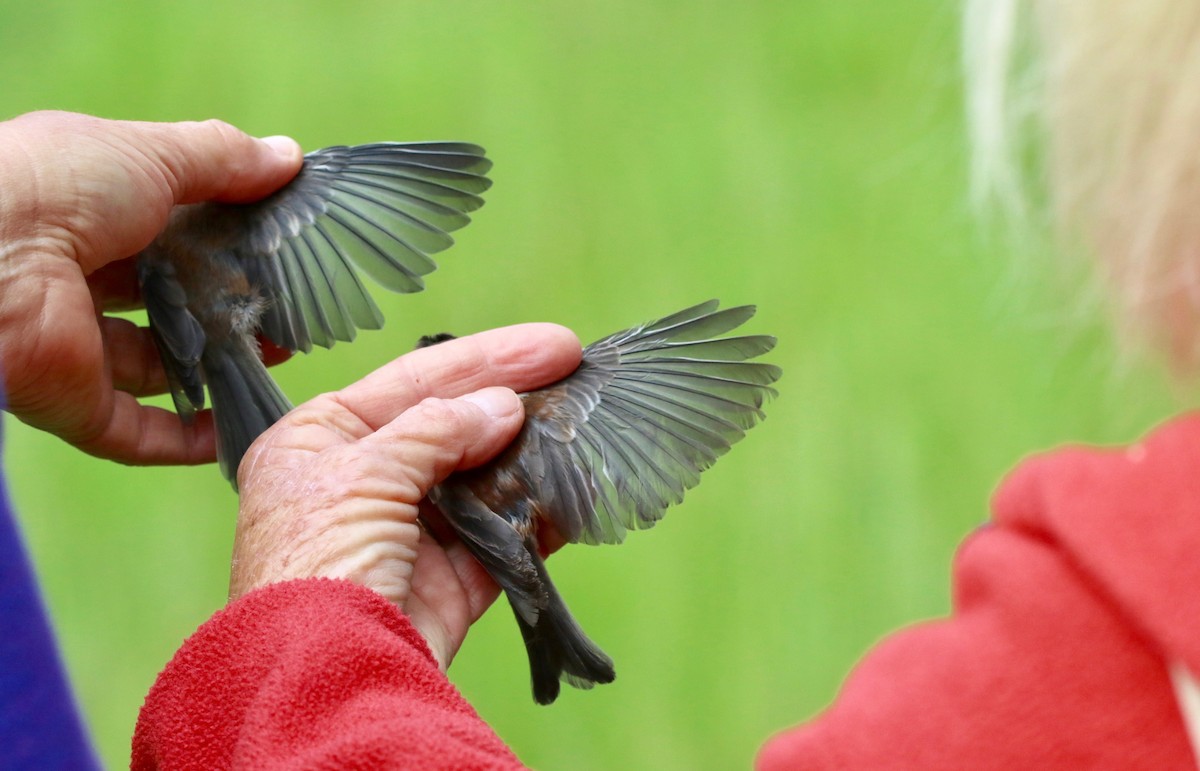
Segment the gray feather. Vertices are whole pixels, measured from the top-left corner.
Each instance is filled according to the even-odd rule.
[[[554,391],[556,408],[567,418],[530,416],[527,430],[541,434],[540,446],[570,445],[553,453],[574,458],[575,473],[556,463],[548,466],[556,476],[548,487],[555,499],[543,506],[564,538],[592,543],[620,542],[628,529],[650,527],[698,481],[699,476],[763,417],[761,405],[776,394],[771,386],[781,374],[775,365],[746,361],[772,350],[776,340],[767,336],[718,337],[737,328],[754,315],[752,305],[719,310],[714,300],[663,318],[612,335],[586,347],[581,368],[574,374],[545,390]],[[587,485],[570,474],[584,474]]]
[[[307,155],[301,172],[283,189],[256,204],[235,206],[206,204],[211,219],[236,218],[235,226],[226,230],[241,234],[232,249],[269,302],[262,321],[263,332],[281,348],[308,351],[315,345],[330,347],[337,341],[352,341],[356,328],[380,328],[384,319],[356,273],[361,270],[385,288],[399,292],[417,292],[425,287],[422,277],[437,268],[431,256],[454,244],[450,233],[469,223],[469,213],[483,205],[481,195],[491,184],[485,176],[491,165],[482,148],[468,143],[436,142],[432,143],[383,143],[322,149]]]
[[[287,413],[292,405],[273,380],[254,349],[245,340],[230,337],[226,342],[209,348],[205,353],[203,365],[208,387],[212,398],[214,419],[217,433],[217,455],[222,474],[236,487],[237,470],[245,453],[255,439]]]
[[[205,343],[205,335],[198,321],[187,308],[185,292],[176,277],[173,267],[167,263],[152,264],[148,261],[139,261],[137,265],[139,283],[151,330],[164,367],[169,389],[178,414],[185,422],[193,419],[196,411],[202,409],[205,403],[203,382],[199,366]]]

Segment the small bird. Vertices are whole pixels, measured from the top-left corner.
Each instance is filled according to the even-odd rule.
[[[429,495],[452,530],[505,593],[515,613],[530,662],[533,697],[539,704],[551,704],[559,695],[561,678],[579,689],[614,680],[612,660],[585,635],[553,585],[538,549],[538,528],[551,527],[567,542],[620,543],[628,530],[651,527],[699,481],[699,476],[763,417],[762,404],[776,393],[771,386],[782,373],[776,365],[747,361],[773,349],[776,339],[766,335],[725,336],[754,315],[753,305],[719,310],[715,299],[604,338],[586,347],[578,370],[559,382],[522,395],[526,418],[516,440],[489,464],[452,475]],[[452,336],[443,334],[422,338],[419,345],[436,344]]]
[[[150,328],[162,360],[173,400],[180,417],[189,422],[205,404],[205,384],[212,400],[220,469],[235,487],[238,465],[249,445],[292,407],[262,363],[256,335],[260,332],[278,347],[293,352],[355,339],[356,329],[380,329],[384,317],[359,278],[360,269],[385,288],[404,293],[422,290],[422,277],[437,268],[430,256],[453,245],[449,233],[469,223],[469,213],[482,206],[491,164],[480,146],[459,142],[425,142],[330,147],[307,154],[296,178],[260,202],[243,205],[207,203],[176,207],[165,230],[138,256],[137,273]]]

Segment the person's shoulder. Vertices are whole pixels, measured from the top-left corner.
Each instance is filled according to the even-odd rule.
[[[1077,574],[1167,648],[1187,648],[1173,651],[1176,655],[1191,654],[1190,660],[1200,661],[1200,642],[1179,642],[1183,640],[1200,641],[1200,597],[1191,588],[1200,583],[1200,412],[1178,416],[1149,431],[1141,440],[1122,447],[1067,446],[1035,456],[1021,463],[1002,483],[993,502],[993,519],[998,526],[1033,537],[1057,550]]]
[[[1067,444],[1029,456],[1006,475],[995,493],[993,508],[999,520],[1026,519],[1038,511],[1085,508],[1106,510],[1131,505],[1142,508],[1150,502],[1195,493],[1196,505],[1200,505],[1200,412],[1191,412],[1168,420],[1147,432],[1141,439],[1127,445],[1107,446]]]

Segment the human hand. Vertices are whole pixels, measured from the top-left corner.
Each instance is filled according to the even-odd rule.
[[[187,426],[171,411],[140,405],[137,397],[166,391],[165,375],[149,332],[127,320],[102,315],[106,311],[127,309],[138,305],[134,261],[124,259],[145,248],[163,228],[173,205],[210,200],[237,202],[257,200],[285,184],[300,168],[303,153],[292,139],[257,140],[220,121],[162,124],[105,120],[71,113],[38,112],[0,123],[0,370],[7,409],[24,422],[50,432],[91,454],[130,464],[211,462],[215,453],[214,433],[208,412]]]
[[[581,348],[573,332],[552,324],[524,324],[460,338],[411,352],[345,389],[318,397],[294,409],[259,438],[248,451],[238,472],[241,497],[231,579],[231,600],[268,583],[303,577],[345,578],[379,592],[403,609],[429,644],[443,669],[449,665],[468,630],[498,595],[498,587],[458,541],[440,544],[417,523],[419,508],[430,489],[454,471],[480,465],[501,451],[517,434],[525,414],[515,392],[540,387],[570,374],[580,362]]]

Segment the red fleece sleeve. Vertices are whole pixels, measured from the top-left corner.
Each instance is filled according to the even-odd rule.
[[[1196,604],[1200,541],[1200,421],[1190,419],[1127,451],[1063,451],[1026,463],[1005,482],[994,499],[994,523],[973,534],[959,551],[954,565],[954,613],[950,618],[915,626],[887,638],[854,669],[833,705],[815,720],[771,739],[758,756],[758,771],[790,769],[897,769],[997,771],[1015,769],[1196,769],[1196,765],[1167,671],[1168,661],[1181,661],[1196,673],[1200,616],[1181,611]]]
[[[308,578],[274,585],[252,592],[219,612],[188,639],[156,681],[141,711],[133,740],[132,769],[306,768],[311,769],[520,769],[525,768],[440,671],[426,643],[404,615],[380,595],[347,582]]]

